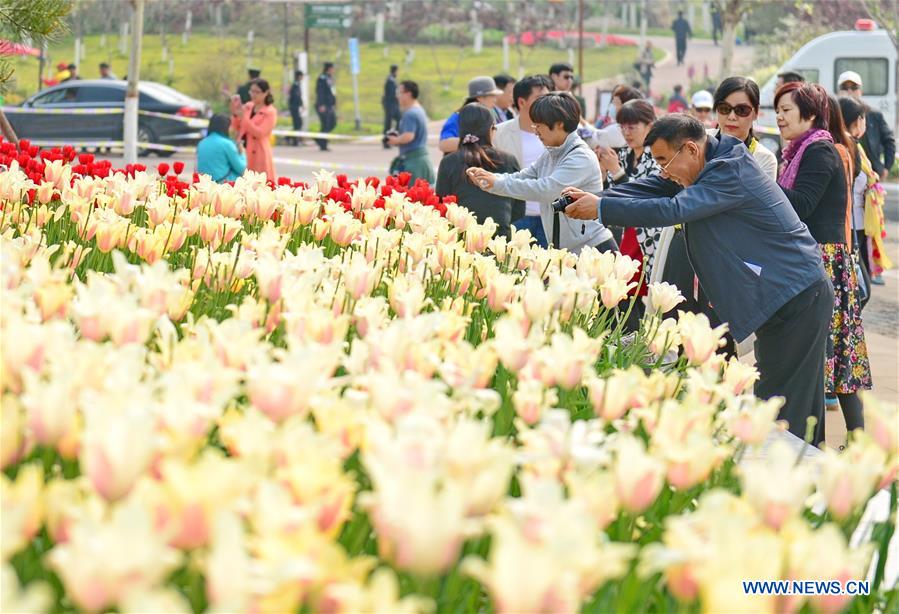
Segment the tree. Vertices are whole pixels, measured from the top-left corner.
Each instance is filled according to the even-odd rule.
[[[858,0],[863,7],[868,16],[875,21],[886,30],[894,46],[899,52],[899,39],[897,39],[899,27],[899,1],[895,0]]]
[[[757,6],[763,5],[764,0],[714,0],[714,4],[721,14],[723,28],[720,78],[725,78],[731,74],[736,37],[736,29],[745,15]]]
[[[64,19],[72,7],[72,0],[0,0],[0,38],[16,41],[29,40],[42,45],[44,40],[50,39],[62,32],[66,26]],[[0,90],[5,90],[14,71],[10,62],[0,57]],[[0,111],[0,131],[7,140],[17,142],[16,136],[2,111]]]

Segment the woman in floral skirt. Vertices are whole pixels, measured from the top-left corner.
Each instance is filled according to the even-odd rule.
[[[782,137],[790,142],[783,154],[784,164],[778,181],[797,213],[821,248],[823,266],[833,283],[835,299],[825,363],[825,393],[837,396],[846,421],[848,431],[864,427],[862,404],[857,392],[873,387],[857,291],[857,280],[846,228],[849,201],[848,182],[842,159],[834,143],[834,137],[829,130],[829,102],[825,90],[817,84],[788,83],[778,90],[775,99],[778,126]],[[845,135],[838,130],[838,140],[845,141]]]

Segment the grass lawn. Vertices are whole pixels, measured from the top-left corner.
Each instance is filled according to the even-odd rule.
[[[481,54],[475,55],[470,45],[462,47],[443,45],[379,45],[363,42],[360,46],[359,94],[363,131],[379,132],[382,120],[381,99],[383,83],[391,63],[400,65],[400,77],[416,80],[422,88],[421,100],[431,119],[446,117],[464,100],[468,78],[478,75],[502,72],[502,47],[484,47]],[[216,110],[225,110],[226,99],[221,90],[224,85],[232,92],[245,79],[246,41],[231,37],[220,38],[208,33],[195,33],[184,46],[180,36],[168,35],[170,61],[163,60],[161,38],[156,34],[144,34],[141,78],[166,83],[191,96],[208,101]],[[334,60],[337,66],[338,132],[352,131],[354,122],[352,85],[346,41],[329,32],[314,31],[310,53],[310,88],[314,88],[314,81],[324,60]],[[630,70],[637,53],[636,47],[615,47],[605,49],[591,48],[584,51],[584,81],[592,81]],[[118,36],[107,36],[104,48],[100,35],[85,37],[86,54],[81,64],[81,78],[98,78],[98,63],[108,61],[116,74],[123,78],[127,72],[127,56],[119,53]],[[282,89],[282,47],[279,39],[261,40],[257,37],[254,46],[252,63],[262,69],[262,76],[268,79],[276,91],[276,106],[286,110],[286,96]],[[510,49],[510,73],[514,76],[546,71],[553,62],[568,61],[568,51],[546,46],[533,48]],[[6,97],[7,103],[15,104],[36,91],[38,62],[36,58],[14,59],[15,82]],[[74,52],[74,43],[70,37],[49,48],[51,64],[69,62]],[[302,42],[298,39],[293,41],[291,54],[301,49]],[[312,128],[318,124],[313,112]],[[414,53],[407,64],[409,49]],[[288,116],[281,121],[289,124]]]

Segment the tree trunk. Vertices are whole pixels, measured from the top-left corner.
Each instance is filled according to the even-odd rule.
[[[721,64],[719,81],[731,75],[732,69],[736,35],[736,24],[728,20],[723,23],[722,47],[721,52]]]
[[[4,140],[18,146],[18,137],[8,121],[4,112],[0,108],[0,133],[2,133]]]

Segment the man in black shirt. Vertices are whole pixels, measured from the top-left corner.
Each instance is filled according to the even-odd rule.
[[[390,131],[396,129],[401,118],[401,114],[397,96],[397,77],[398,65],[391,65],[389,74],[385,80],[382,101],[382,106],[384,113],[384,134],[383,145],[386,150],[391,146],[387,143],[387,138],[386,134]]]
[[[302,115],[304,108],[303,104],[302,83],[304,75],[303,71],[299,70],[295,70],[294,75],[294,80],[290,87],[288,101],[289,110],[292,118],[293,130],[297,131],[301,131],[303,127],[303,119]],[[292,141],[295,146],[304,143],[300,137],[293,137]]]
[[[683,16],[683,11],[678,11],[678,16],[672,25],[672,29],[675,35],[676,42],[677,66],[683,65],[687,46],[687,39],[692,36],[691,26]]]
[[[894,135],[882,112],[869,106],[866,116],[867,125],[865,133],[861,140],[861,144],[871,163],[873,168],[880,176],[884,180],[895,162],[896,148]],[[856,71],[844,71],[838,78],[840,94],[862,101],[863,91],[862,79]]]
[[[337,121],[336,112],[336,92],[334,82],[334,64],[331,62],[324,62],[323,71],[319,76],[316,83],[316,109],[321,123],[320,132],[327,133],[332,131],[336,125]],[[329,151],[327,139],[315,139],[321,151]]]
[[[251,85],[251,81],[260,77],[261,73],[261,70],[257,68],[248,68],[248,81],[242,85],[237,90],[237,94],[240,98],[242,104],[245,104],[250,101],[250,97],[249,90]]]

